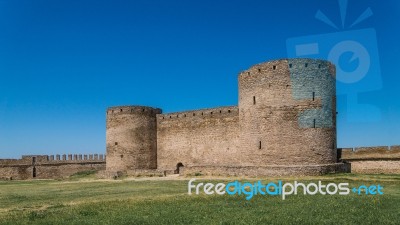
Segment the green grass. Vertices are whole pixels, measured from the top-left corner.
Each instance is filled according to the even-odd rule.
[[[80,179],[85,178],[95,178],[95,176],[97,172],[96,170],[87,170],[89,171],[84,171],[78,172],[70,176],[69,179],[72,180]]]
[[[313,195],[305,195],[289,196],[284,202],[280,196],[256,196],[248,202],[243,196],[216,196],[196,195],[188,196],[187,191],[187,180],[142,179],[134,180],[114,180],[106,181],[91,179],[92,173],[76,174],[73,180],[55,181],[0,181],[0,224],[400,224],[400,175],[360,175],[348,174],[330,175],[318,177],[292,178],[282,179],[289,181],[295,180],[308,182],[321,180],[325,183],[332,182],[348,182],[352,186],[364,184],[379,184],[384,186],[384,195],[372,196],[360,196],[353,194],[345,196],[337,195],[331,196]],[[202,177],[196,177],[197,181],[217,183],[231,181],[239,178],[225,178],[221,180],[208,180]],[[260,180],[268,181],[277,180],[264,178]],[[256,177],[248,180],[258,180]]]

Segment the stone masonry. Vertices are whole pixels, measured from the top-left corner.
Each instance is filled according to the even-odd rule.
[[[66,177],[78,172],[90,170],[100,171],[97,177],[114,177],[123,174],[130,176],[146,175],[151,176],[163,176],[176,173],[190,175],[200,174],[211,175],[276,176],[289,176],[316,175],[339,172],[370,173],[400,173],[400,146],[392,146],[349,148],[336,148],[336,107],[335,66],[327,61],[312,59],[283,59],[257,64],[238,75],[239,105],[162,114],[162,109],[144,106],[118,106],[108,108],[106,114],[106,150],[107,158],[103,155],[58,155],[54,156],[40,155],[22,156],[22,159],[0,159],[0,179],[50,179]]]
[[[385,146],[369,147],[347,148],[342,148],[338,150],[341,160],[351,163],[351,173],[377,174],[400,174],[400,146],[396,146]]]
[[[336,146],[336,117],[335,66],[327,61],[312,59],[284,59],[258,64],[239,74],[239,106],[233,106],[163,114],[161,109],[142,106],[121,106],[107,108],[107,128],[106,132],[107,160],[107,171],[131,173],[143,170],[158,170],[165,174],[172,173],[190,174],[195,173],[245,175],[312,175],[349,170],[348,166],[338,161]]]
[[[79,154],[69,155],[63,154],[65,155],[32,155],[24,156],[20,159],[0,159],[0,179],[12,180],[13,179],[19,180],[30,179],[52,179],[65,178],[79,172],[94,170],[93,171],[105,170],[105,164],[106,160],[104,155],[100,154],[84,155]]]

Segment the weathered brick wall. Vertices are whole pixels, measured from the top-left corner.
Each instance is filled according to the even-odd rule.
[[[20,159],[0,159],[0,179],[14,179],[18,180],[25,179],[50,179],[67,177],[78,172],[93,170],[105,170],[105,164],[106,164],[104,155],[100,154],[84,155],[73,155],[71,154],[67,155],[49,155],[34,155],[24,156]]]
[[[400,174],[400,160],[355,160],[350,162],[351,164],[351,172],[353,173],[370,174]]]
[[[362,173],[373,174],[386,173],[391,174],[400,173],[400,146],[379,146],[375,147],[367,147],[347,148],[338,149],[341,153],[341,160],[351,163],[351,173]]]
[[[279,60],[258,64],[243,72],[239,76],[239,103],[240,137],[241,165],[245,166],[252,165],[306,165],[336,163],[336,125],[335,84],[335,66],[326,61],[306,59],[293,59],[291,60]]]
[[[50,179],[65,178],[70,176],[78,172],[93,170],[99,171],[100,170],[105,170],[106,168],[105,162],[88,162],[84,163],[80,163],[76,164],[72,163],[60,164],[48,164],[36,166],[36,179]],[[34,169],[32,168],[33,167],[29,168],[28,172],[30,172]]]
[[[157,141],[156,114],[161,113],[161,110],[156,108],[135,106],[121,106],[119,107],[112,107],[107,110],[106,132],[107,164],[107,170],[114,171],[125,171],[129,169],[153,169],[157,168]]]
[[[29,169],[32,165],[32,158],[26,157],[28,156],[23,156],[22,159],[0,159],[0,179],[16,179],[14,180],[28,179],[32,177],[32,174]]]
[[[9,165],[0,165],[0,180],[5,179],[7,180],[12,179],[19,180],[28,179],[32,177],[32,175],[33,174],[29,173],[29,165],[21,165],[17,166]]]
[[[176,169],[178,163],[182,163],[186,167],[201,165],[228,165],[237,164],[240,160],[240,155],[238,155],[238,134],[239,129],[238,118],[238,107],[222,107],[217,108],[157,115],[157,153],[158,169],[165,170],[172,170]]]

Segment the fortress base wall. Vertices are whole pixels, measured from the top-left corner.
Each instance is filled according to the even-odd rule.
[[[297,176],[302,176],[321,175],[331,173],[350,172],[350,164],[344,163],[335,163],[337,164],[317,165],[311,165],[303,166],[305,165],[293,166],[253,166],[239,167],[231,166],[227,167],[215,166],[202,166],[184,167],[182,175],[202,175],[225,176],[239,176],[264,177]]]
[[[0,179],[11,180],[41,179],[51,179],[66,178],[76,173],[85,171],[94,170],[98,171],[101,170],[105,170],[105,162],[98,163],[92,163],[70,164],[59,164],[35,166],[36,167],[23,165],[15,166],[8,166],[0,167]],[[34,168],[36,169],[35,176],[34,175]]]
[[[162,177],[167,175],[167,174],[160,170],[156,169],[138,169],[134,170],[128,170],[127,173],[128,176],[138,177],[142,176],[149,177]]]
[[[135,169],[133,170],[119,171],[103,170],[99,171],[96,175],[97,178],[104,179],[116,179],[124,176],[133,177],[162,177],[173,174],[173,169],[171,174],[171,171],[163,171],[156,169]]]
[[[65,178],[79,172],[94,170],[98,171],[101,170],[105,170],[106,166],[105,157],[97,154],[93,155],[73,155],[59,155],[55,156],[39,155],[22,156],[22,159],[0,159],[0,179],[11,180],[41,179],[50,179]]]
[[[29,166],[0,166],[0,180],[22,180],[29,179],[30,177],[28,172],[29,170]]]
[[[362,161],[351,161],[351,173],[370,174],[400,174],[400,160],[394,161],[396,160],[366,160]]]
[[[59,164],[49,165],[37,166],[36,168],[37,172],[36,178],[39,179],[49,179],[66,178],[70,176],[79,172],[94,170],[97,171],[101,170],[105,170],[106,166],[104,161],[100,163],[93,163],[71,164]]]
[[[351,163],[351,173],[374,174],[378,174],[382,173],[389,174],[400,174],[400,146],[389,146],[367,147],[348,148],[338,149],[342,161]]]

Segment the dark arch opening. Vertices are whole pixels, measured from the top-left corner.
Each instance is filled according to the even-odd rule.
[[[185,167],[184,166],[180,161],[178,164],[177,162],[176,169],[174,172],[174,174],[179,174],[179,173],[181,169],[181,167]]]

